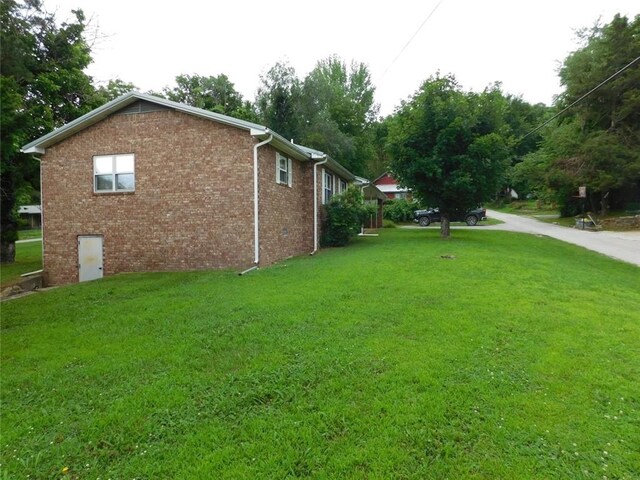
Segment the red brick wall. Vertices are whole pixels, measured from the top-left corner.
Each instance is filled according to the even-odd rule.
[[[247,268],[253,264],[253,146],[256,142],[246,131],[170,110],[142,114],[114,115],[47,149],[42,162],[44,217],[45,280],[47,284],[60,284],[78,281],[77,236],[98,234],[104,236],[104,275],[122,272],[185,270],[211,268]],[[271,146],[260,147],[261,217],[261,264],[265,265],[287,257],[311,251],[313,222],[311,163],[294,161],[293,188],[275,184],[275,152]],[[93,192],[93,155],[135,153],[135,193],[97,194]]]
[[[311,252],[313,248],[313,163],[309,161],[300,162],[294,159],[292,163],[293,170],[291,186],[276,183],[276,151],[270,144],[259,148],[259,183],[260,187],[259,204],[260,232],[260,265],[267,265],[285,258]],[[250,217],[251,226],[253,230],[253,216]]]

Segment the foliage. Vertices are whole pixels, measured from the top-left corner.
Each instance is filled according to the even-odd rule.
[[[453,76],[437,77],[428,79],[408,102],[403,102],[390,123],[388,141],[389,149],[392,159],[390,165],[394,176],[413,191],[424,203],[439,207],[442,215],[441,232],[444,238],[449,238],[448,217],[466,211],[492,198],[502,185],[509,154],[505,137],[506,124],[504,120],[505,100],[500,91],[495,88],[486,90],[480,94],[463,92]]]
[[[134,84],[123,81],[119,79],[109,80],[107,84],[99,86],[96,91],[96,104],[101,105],[106,103],[132,91],[137,91],[138,89]]]
[[[529,162],[539,170],[544,166],[544,178],[534,178],[534,189],[551,189],[564,215],[573,215],[578,207],[575,198],[579,186],[586,185],[588,194],[588,209],[606,212],[610,206],[623,208],[625,203],[640,199],[640,68],[636,66],[628,69],[590,94],[560,117],[559,123],[545,131],[540,151],[530,157]],[[640,56],[640,14],[632,21],[617,14],[609,24],[584,30],[579,34],[584,45],[566,58],[560,71],[561,82],[565,89],[557,104],[558,109],[568,106],[636,58]]]
[[[182,103],[214,112],[223,114],[250,121],[256,121],[256,115],[250,102],[244,101],[241,94],[235,90],[235,86],[226,75],[221,74],[217,76],[180,75],[175,78],[176,86],[172,88],[164,88],[163,95],[170,100]]]
[[[301,86],[293,67],[285,63],[278,62],[264,75],[260,77],[261,84],[257,91],[255,104],[260,121],[286,138],[300,141],[301,129],[301,119],[299,113]]]
[[[374,102],[374,88],[368,68],[364,63],[352,62],[348,68],[345,62],[334,55],[318,62],[313,70],[306,77],[302,86],[301,111],[304,129],[303,138],[307,145],[323,151],[340,161],[343,165],[356,174],[363,174],[366,160],[371,157],[368,129],[377,114],[377,106]]]
[[[84,37],[86,25],[82,10],[73,10],[74,20],[70,23],[56,24],[55,17],[45,12],[39,0],[31,0],[23,4],[10,0],[4,0],[0,3],[1,43],[0,87],[1,155],[0,165],[1,183],[1,205],[0,262],[9,263],[14,261],[14,243],[16,239],[17,219],[17,197],[20,193],[39,190],[39,165],[31,156],[20,153],[20,146],[88,112],[94,105],[95,95],[91,80],[83,71],[91,63],[90,49]]]
[[[262,77],[256,100],[256,105],[260,121],[287,138],[292,138],[298,143],[326,152],[354,173],[362,175],[368,170],[367,165],[376,156],[373,127],[378,108],[374,101],[374,87],[366,64],[353,62],[349,65],[334,55],[318,62],[313,70],[301,81],[296,76],[295,70],[288,64],[278,63]]]
[[[368,211],[364,203],[362,194],[359,188],[351,184],[342,194],[334,195],[325,207],[326,216],[323,225],[321,243],[323,247],[337,247],[346,245],[353,236],[357,235],[365,218],[367,217]]]
[[[415,211],[421,207],[418,201],[409,201],[405,199],[393,199],[385,202],[383,209],[383,218],[388,219],[396,223],[409,222],[413,220]]]
[[[367,139],[370,143],[371,155],[365,163],[365,175],[369,178],[376,178],[388,170],[388,166],[390,159],[387,150],[388,127],[391,117],[379,119],[373,122],[367,130]]]
[[[382,226],[383,224],[383,228],[396,228],[397,226],[392,220],[384,219],[383,218]]]
[[[638,268],[547,238],[503,232],[461,231],[452,242],[440,243],[434,230],[384,229],[377,238],[355,239],[349,249],[329,249],[314,257],[304,256],[240,277],[234,272],[208,271],[118,275],[93,282],[58,288],[2,304],[0,413],[2,428],[0,453],[4,478],[153,479],[188,478],[219,479],[239,478],[506,479],[609,478],[636,478],[640,461],[639,402],[640,297]]]

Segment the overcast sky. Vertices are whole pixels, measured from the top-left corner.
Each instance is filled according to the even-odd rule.
[[[550,104],[561,89],[557,75],[558,66],[569,53],[577,48],[576,29],[592,26],[598,19],[607,24],[617,12],[632,17],[640,13],[639,0],[441,0],[396,0],[392,1],[330,0],[311,2],[300,0],[243,1],[185,0],[170,2],[123,0],[44,0],[46,10],[57,13],[58,21],[69,19],[71,8],[82,8],[100,35],[93,47],[93,63],[87,71],[98,83],[117,78],[133,83],[143,92],[173,85],[178,74],[227,75],[245,99],[253,100],[261,75],[278,61],[288,61],[302,79],[319,60],[335,53],[348,62],[352,60],[366,63],[372,75],[381,114],[387,115],[418,88],[421,82],[437,72],[454,74],[465,89],[480,90],[495,81],[501,81],[505,92],[521,96],[529,102]],[[431,16],[395,62],[396,57],[432,11]]]

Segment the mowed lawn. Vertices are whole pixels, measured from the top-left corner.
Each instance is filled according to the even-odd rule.
[[[2,303],[1,438],[2,478],[147,479],[256,479],[260,478],[465,479],[640,479],[640,269],[551,239],[478,229],[455,230],[451,241],[440,241],[437,229],[387,229],[378,237],[358,238],[348,248],[324,250],[314,257],[301,257],[240,277],[234,271],[122,275],[57,289]]]
[[[42,269],[42,241],[32,241],[30,242],[16,244],[16,260],[14,264],[0,266],[0,287],[4,288],[19,282],[22,274]]]

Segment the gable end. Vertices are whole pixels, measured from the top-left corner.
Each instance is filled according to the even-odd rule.
[[[139,100],[115,113],[118,115],[123,114],[133,114],[155,112],[159,111],[170,110],[170,107],[151,102],[144,100]]]

